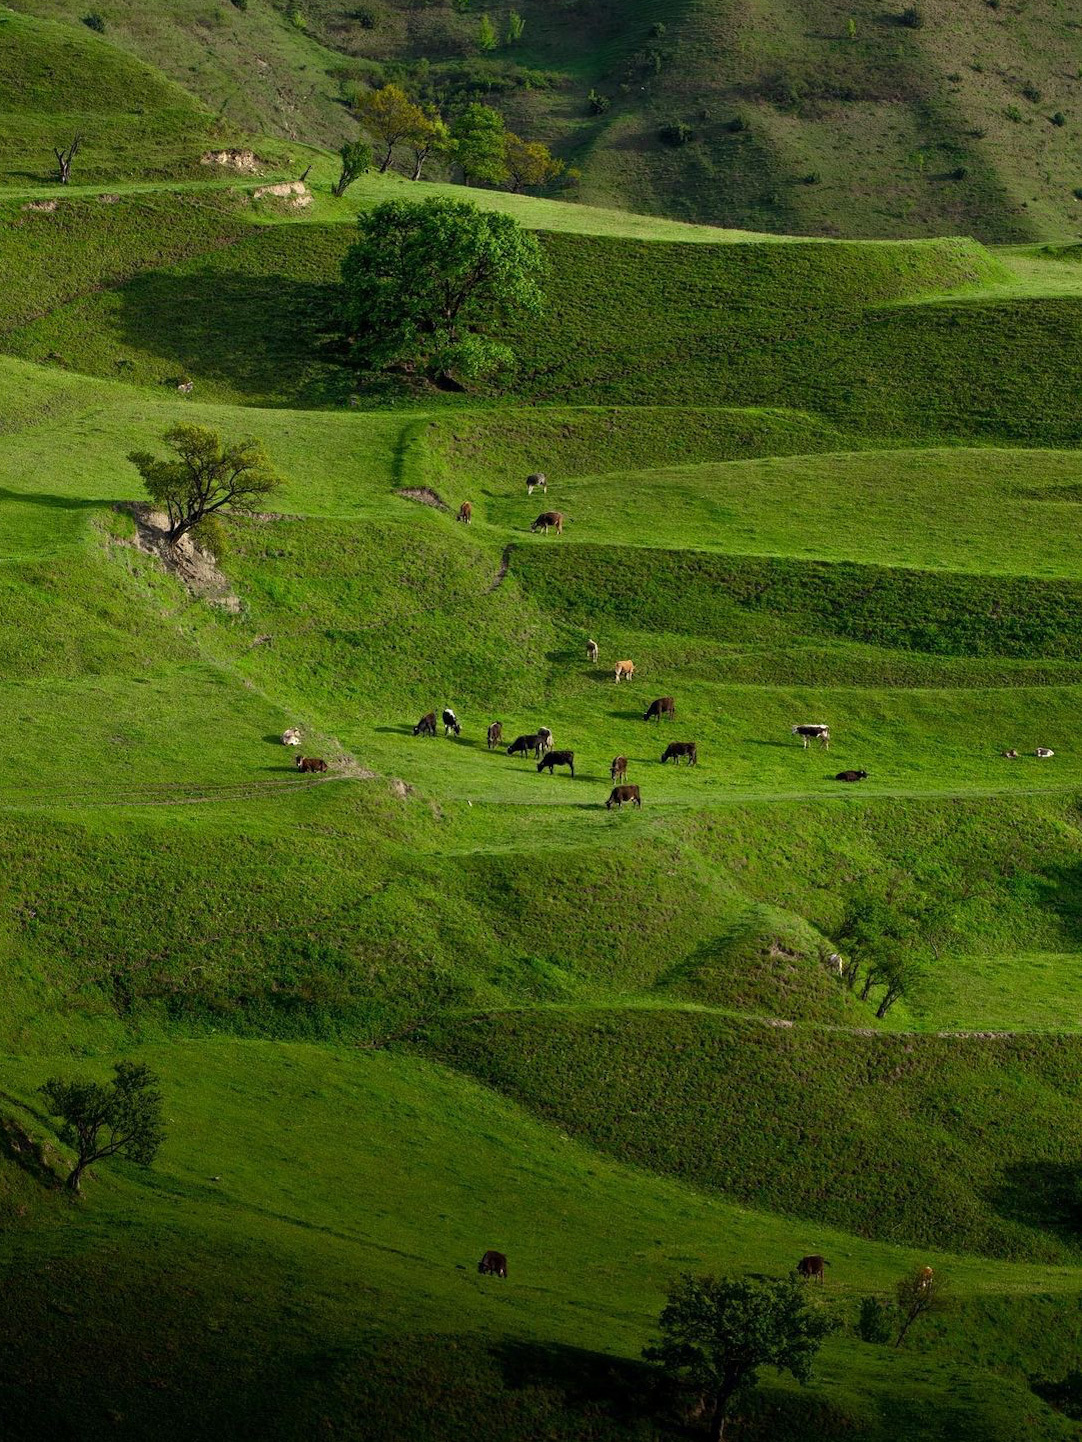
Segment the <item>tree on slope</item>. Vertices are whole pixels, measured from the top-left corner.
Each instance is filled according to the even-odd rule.
[[[808,1300],[806,1288],[793,1276],[783,1279],[694,1277],[685,1274],[671,1289],[659,1321],[662,1338],[643,1353],[679,1381],[691,1384],[710,1404],[709,1436],[712,1442],[721,1442],[732,1401],[757,1386],[759,1369],[765,1364],[790,1373],[802,1384],[808,1381],[814,1359],[823,1341],[836,1327],[836,1322],[819,1312]]]
[[[508,173],[506,158],[506,131],[502,116],[492,108],[479,103],[471,103],[456,117],[451,127],[452,153],[461,168],[465,183],[499,185],[506,180]]]
[[[432,199],[421,202],[387,201],[359,218],[360,237],[343,259],[344,322],[352,340],[354,362],[367,374],[393,367],[414,371],[440,383],[473,381],[513,362],[511,350],[491,337],[500,320],[540,311],[542,256],[536,239],[509,216],[483,211],[469,202]]]
[[[51,1078],[39,1089],[51,1114],[61,1119],[60,1140],[75,1149],[77,1159],[65,1185],[78,1194],[83,1174],[95,1162],[121,1154],[143,1166],[151,1166],[163,1139],[161,1123],[161,1099],[155,1076],[145,1065],[122,1061],[114,1066],[114,1080],[108,1084]]]
[[[563,162],[555,158],[542,142],[529,142],[508,131],[505,138],[505,165],[512,183],[512,190],[517,191],[523,188],[539,188],[558,177],[564,170]]]
[[[362,126],[379,140],[385,148],[378,172],[385,173],[390,165],[395,145],[409,141],[413,136],[424,132],[429,123],[423,111],[413,103],[398,85],[388,84],[377,90],[364,91],[354,99],[353,109]]]
[[[226,446],[215,431],[192,425],[179,425],[166,432],[163,439],[176,456],[174,460],[158,458],[146,452],[131,452],[127,458],[139,471],[152,502],[166,511],[169,520],[168,537],[173,544],[195,527],[227,508],[241,507],[278,489],[282,481],[271,471],[269,460],[258,442],[248,439]]]
[[[364,141],[352,141],[344,143],[339,152],[341,164],[340,176],[333,189],[333,195],[340,197],[357,178],[368,170],[372,163],[372,148]]]

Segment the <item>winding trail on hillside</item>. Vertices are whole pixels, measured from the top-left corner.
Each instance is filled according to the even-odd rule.
[[[28,810],[69,809],[195,805],[223,801],[258,801],[277,798],[328,784],[376,778],[376,772],[359,771],[312,777],[286,777],[258,781],[212,784],[177,782],[148,783],[129,787],[122,793],[99,794],[82,792],[56,793],[48,799],[40,799],[40,794],[31,793],[32,799],[25,801],[11,799],[10,793],[19,793],[19,788],[0,789],[0,810],[17,811]]]

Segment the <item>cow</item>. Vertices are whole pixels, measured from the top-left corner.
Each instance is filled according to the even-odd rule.
[[[539,727],[537,733],[541,754],[545,754],[553,748],[553,732],[547,727]]]
[[[301,744],[302,738],[302,734],[300,728],[292,727],[287,729],[282,733],[281,740],[282,744],[289,746],[296,746]]]
[[[508,1272],[507,1256],[497,1251],[487,1250],[478,1264],[478,1272],[482,1275],[493,1275],[506,1279]]]
[[[672,758],[678,766],[681,759],[686,759],[688,765],[697,765],[697,747],[695,742],[674,743],[669,744],[661,758],[662,765]]]
[[[931,1285],[934,1277],[933,1267],[926,1265],[919,1270],[918,1289],[926,1292]]]
[[[654,720],[659,721],[663,715],[671,719],[675,719],[675,703],[673,697],[660,697],[651,702],[643,717],[644,721]]]
[[[530,497],[535,489],[540,489],[547,494],[547,476],[543,473],[531,473],[526,479],[527,493]]]
[[[1002,752],[1001,756],[1006,759],[1019,759],[1019,753],[1014,749],[1009,749]]]
[[[825,1267],[830,1264],[822,1255],[810,1255],[802,1258],[798,1263],[795,1269],[798,1275],[807,1280],[815,1279],[822,1283],[825,1275]]]
[[[472,504],[467,500],[462,503],[455,519],[468,525],[472,523]]]
[[[574,752],[569,750],[549,750],[536,765],[539,773],[547,768],[552,776],[556,765],[569,766],[572,779],[574,778]]]
[[[445,728],[445,738],[453,731],[457,738],[461,733],[461,727],[454,712],[449,708],[445,708],[442,712],[442,723]]]
[[[421,735],[436,737],[436,717],[434,712],[429,712],[414,726],[412,735],[416,736]]]
[[[541,737],[537,734],[519,736],[507,749],[507,755],[527,754],[532,751],[537,759],[541,754]]]
[[[625,659],[615,662],[615,668],[614,679],[618,683],[622,680],[629,681],[634,677],[635,671],[634,663],[630,660]]]
[[[641,799],[639,785],[630,784],[617,786],[613,788],[606,803],[606,809],[611,809],[614,805],[620,809],[625,803],[634,805],[641,808]]]
[[[836,774],[834,779],[838,781],[851,782],[858,782],[867,778],[868,773],[864,770],[846,770]]]
[[[830,739],[829,726],[822,724],[799,724],[791,727],[791,734],[801,737],[804,749],[807,749],[812,740],[817,740],[824,749],[829,749]]]
[[[487,745],[489,750],[495,749],[502,741],[502,723],[497,721],[490,724],[487,730]]]
[[[194,381],[188,380],[177,384],[176,389],[179,394],[189,395],[193,392],[194,386]]]
[[[1044,759],[1050,759],[1055,755],[1054,751],[1045,747],[1037,747],[1034,754],[1037,758]]]
[[[586,644],[586,652],[588,661],[595,664],[599,661],[599,647],[595,640],[589,639]]]
[[[610,776],[613,781],[622,781],[626,779],[628,764],[628,758],[625,756],[618,756],[613,759],[610,768]]]
[[[324,773],[328,771],[328,764],[322,758],[296,756],[296,768],[303,773]]]
[[[532,533],[540,532],[547,534],[550,528],[554,529],[558,535],[562,533],[564,518],[561,512],[544,512],[537,517],[530,527]]]

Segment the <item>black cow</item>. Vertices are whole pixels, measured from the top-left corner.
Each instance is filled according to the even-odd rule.
[[[483,1275],[494,1275],[505,1279],[508,1274],[508,1267],[506,1255],[494,1250],[487,1250],[478,1264],[478,1272]]]
[[[672,758],[678,766],[681,759],[685,759],[689,765],[697,765],[697,748],[695,742],[687,742],[683,743],[670,743],[661,758],[662,765]]]
[[[829,725],[821,724],[800,724],[791,727],[791,734],[801,737],[804,749],[807,749],[812,740],[816,740],[825,749],[829,749],[830,739]]]
[[[490,724],[487,731],[487,745],[490,751],[502,743],[502,723],[497,721]]]
[[[666,716],[670,719],[675,719],[675,703],[673,697],[663,697],[653,700],[644,715],[644,721],[654,720],[659,721],[662,716]]]
[[[569,750],[549,750],[545,756],[538,762],[537,769],[539,773],[546,769],[554,775],[554,767],[558,765],[567,765],[570,769],[571,777],[574,778],[574,752]]]
[[[532,751],[535,757],[541,756],[541,738],[539,734],[519,736],[507,749],[507,755],[526,754]]]
[[[626,803],[641,807],[640,789],[638,785],[630,784],[613,787],[606,805],[606,809],[611,809],[614,805],[620,808]]]
[[[835,780],[849,782],[858,782],[867,778],[868,773],[864,770],[845,770],[836,774]]]
[[[445,738],[453,731],[456,736],[459,736],[461,732],[461,727],[453,710],[447,708],[442,711],[442,723],[445,728]]]
[[[825,1267],[830,1264],[822,1255],[811,1255],[802,1258],[798,1263],[795,1270],[802,1277],[806,1280],[815,1279],[821,1283],[824,1281]]]
[[[430,712],[423,716],[413,729],[413,736],[422,735],[436,737],[436,717],[434,712]]]

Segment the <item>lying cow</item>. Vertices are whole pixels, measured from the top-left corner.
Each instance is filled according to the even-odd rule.
[[[868,773],[864,770],[845,770],[838,773],[834,779],[846,782],[858,782],[867,778]]]
[[[628,764],[628,758],[625,756],[618,756],[612,760],[610,768],[610,776],[613,781],[622,781],[626,779]]]
[[[502,743],[502,723],[497,721],[490,724],[487,730],[487,745],[489,750],[494,749]]]
[[[611,809],[614,805],[620,809],[626,803],[641,807],[640,789],[638,785],[631,784],[617,786],[613,788],[606,803],[606,809]]]
[[[535,489],[540,489],[547,494],[547,476],[543,473],[532,473],[526,477],[526,484],[528,496],[532,495]]]
[[[287,729],[282,733],[281,740],[282,744],[290,746],[296,746],[301,744],[302,740],[302,734],[300,728],[292,727]]]
[[[494,1275],[505,1279],[508,1274],[508,1266],[506,1256],[498,1251],[488,1250],[483,1256],[478,1265],[478,1272],[483,1275]]]
[[[324,773],[328,771],[328,764],[321,758],[297,756],[296,761],[296,768],[303,773]]]
[[[513,755],[533,753],[536,759],[541,756],[541,738],[539,734],[520,736],[507,747],[507,755]]]
[[[634,678],[635,670],[634,663],[628,659],[616,661],[614,679],[618,684],[621,680],[628,681]]]
[[[472,523],[472,504],[467,500],[462,503],[455,519],[468,525]]]
[[[662,697],[653,700],[643,716],[644,721],[654,720],[659,721],[663,715],[671,719],[675,719],[675,703],[673,697]]]
[[[1014,749],[1009,749],[1002,752],[1001,756],[1006,759],[1019,759],[1019,753]]]
[[[681,759],[685,759],[688,765],[697,765],[697,748],[695,742],[687,742],[683,743],[670,743],[661,757],[662,765],[672,758],[678,766]]]
[[[796,1272],[806,1280],[813,1279],[824,1282],[825,1268],[829,1263],[822,1255],[812,1255],[801,1258],[796,1267]]]
[[[461,732],[461,727],[454,712],[449,708],[445,708],[442,713],[442,723],[445,728],[445,737],[449,735],[452,731],[458,737]]]
[[[541,532],[546,535],[551,527],[558,535],[562,533],[564,518],[562,512],[544,512],[537,517],[530,527],[532,533]]]
[[[1042,747],[1037,747],[1034,754],[1037,758],[1044,759],[1048,759],[1054,757],[1054,751],[1048,748]]]
[[[599,647],[595,640],[589,639],[586,644],[587,660],[595,664],[599,661]]]
[[[554,769],[557,765],[569,767],[572,779],[574,776],[574,752],[570,750],[549,750],[536,765],[539,773],[546,769],[554,775]]]
[[[423,716],[413,729],[413,736],[423,735],[435,737],[437,733],[436,730],[436,717],[434,712],[430,712]]]
[[[817,740],[824,749],[829,749],[830,737],[828,725],[812,724],[800,724],[791,727],[791,734],[801,737],[804,749],[807,749],[812,740]]]

